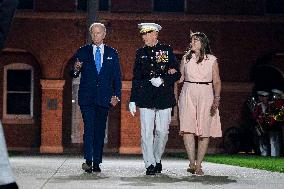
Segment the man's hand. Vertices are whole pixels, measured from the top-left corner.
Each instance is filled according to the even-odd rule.
[[[135,102],[130,102],[129,105],[129,110],[132,116],[134,117],[136,112],[136,107]]]
[[[173,68],[168,70],[168,74],[172,75],[173,74],[177,72],[177,70]]]
[[[114,96],[112,96],[111,101],[112,102],[110,102],[113,107],[116,106],[119,101],[118,97]]]
[[[153,78],[150,80],[153,86],[158,87],[162,84],[163,84],[163,79],[162,81],[161,77],[156,77],[158,78]]]
[[[74,65],[74,69],[77,71],[80,71],[82,66],[83,62],[80,62],[78,58],[77,59]]]

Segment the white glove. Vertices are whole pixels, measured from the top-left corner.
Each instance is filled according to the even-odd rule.
[[[159,77],[155,78],[153,78],[150,80],[153,86],[158,87],[162,84],[163,84],[163,80]]]
[[[136,107],[135,102],[130,102],[129,105],[129,110],[132,116],[134,117],[136,112]]]

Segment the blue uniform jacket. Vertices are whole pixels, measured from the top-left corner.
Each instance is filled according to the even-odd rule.
[[[95,63],[92,44],[89,44],[78,49],[75,55],[75,59],[79,59],[80,62],[83,62],[81,69],[79,73],[76,73],[73,69],[71,72],[72,77],[77,77],[81,74],[80,84],[79,88],[78,97],[78,103],[80,106],[93,104],[105,107],[110,107],[111,96],[116,96],[121,100],[121,74],[118,53],[114,48],[104,45],[104,50],[103,61],[101,69],[99,74],[98,74]]]

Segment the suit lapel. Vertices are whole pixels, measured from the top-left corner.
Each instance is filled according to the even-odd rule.
[[[109,53],[109,49],[107,45],[104,45],[104,51],[103,60],[102,67],[100,72],[101,72],[105,69],[106,65],[105,65],[107,62],[107,58]]]
[[[88,49],[88,53],[86,53],[90,56],[88,57],[90,61],[90,63],[93,65],[90,65],[91,67],[94,66],[95,68],[95,74],[98,75],[95,63],[93,52],[93,48],[92,44],[90,44]]]
[[[88,52],[89,58],[93,63],[94,61],[93,48],[92,44],[90,44],[88,48]]]

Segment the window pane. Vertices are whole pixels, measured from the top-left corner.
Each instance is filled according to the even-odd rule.
[[[267,0],[266,3],[266,7],[267,13],[274,14],[284,14],[284,1],[282,0]]]
[[[97,0],[98,3],[95,4],[99,6],[98,9],[98,10],[102,11],[106,11],[109,10],[109,0]],[[88,1],[89,0],[77,0],[77,10],[83,11],[87,11]]]
[[[109,0],[99,0],[99,10],[101,11],[105,11],[109,10]]]
[[[30,103],[31,95],[29,94],[18,94],[14,93],[10,94],[8,92],[7,97],[7,114],[30,114]]]
[[[184,10],[184,0],[154,0],[154,11],[163,12],[183,12]]]
[[[7,70],[7,91],[30,91],[31,89],[31,70]]]
[[[20,9],[33,9],[33,0],[19,0],[19,3],[17,8]]]
[[[88,10],[87,9],[87,0],[77,0],[77,10],[84,11]]]

